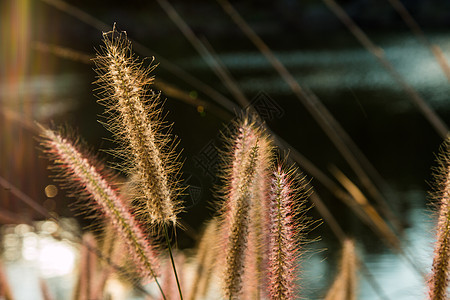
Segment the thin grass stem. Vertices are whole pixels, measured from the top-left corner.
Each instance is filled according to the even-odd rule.
[[[386,201],[378,189],[366,173],[360,162],[354,155],[345,142],[345,140],[335,128],[337,121],[333,118],[330,119],[331,113],[324,114],[325,107],[323,105],[319,107],[318,102],[320,102],[317,97],[312,98],[309,92],[300,85],[291,73],[282,62],[278,59],[270,48],[252,28],[248,24],[227,0],[217,0],[224,10],[248,38],[270,63],[280,76],[288,85],[297,98],[305,107],[330,140],[335,146],[349,165],[361,180],[361,182],[379,204],[382,209],[384,214],[391,219],[393,219]],[[394,220],[392,223],[396,223]]]
[[[196,89],[200,91],[231,112],[235,108],[235,104],[229,99],[210,86],[179,67],[170,60],[164,57],[140,43],[131,39],[131,41],[136,52],[148,57],[153,56],[158,57],[159,62],[161,63],[161,67]],[[60,0],[41,0],[49,5],[74,17],[86,24],[101,31],[109,31],[110,26],[79,8],[64,1]]]
[[[236,100],[244,107],[249,106],[250,102],[249,101],[225,67],[221,64],[212,50],[212,47],[201,41],[174,8],[167,0],[158,0],[158,2],[161,7],[180,30],[186,38],[210,67],[217,76],[228,89]]]
[[[376,58],[386,71],[387,71],[409,96],[410,100],[414,103],[440,136],[445,139],[448,134],[448,128],[446,124],[426,102],[420,94],[410,85],[406,82],[402,76],[386,58],[383,49],[374,44],[364,32],[357,25],[337,2],[333,0],[323,0],[324,2],[329,8],[341,21],[355,37],[366,49],[369,52],[376,57]]]
[[[179,281],[173,256],[172,252],[171,245],[169,237],[167,228],[167,224],[164,224],[164,229],[165,237],[168,247],[169,254],[171,262],[176,280],[179,293],[180,297],[180,300],[184,300],[183,299],[181,288]]]
[[[405,24],[409,27],[411,31],[423,45],[427,47],[432,53],[435,57],[446,77],[449,82],[450,80],[450,67],[446,58],[443,54],[441,49],[438,45],[434,45],[427,37],[419,25],[412,16],[403,4],[398,0],[387,0],[391,5],[397,12],[403,20]]]

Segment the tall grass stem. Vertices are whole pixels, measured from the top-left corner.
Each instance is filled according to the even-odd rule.
[[[169,237],[167,228],[167,224],[164,224],[164,229],[165,237],[168,247],[169,254],[171,262],[176,280],[177,285],[180,297],[180,300],[183,300],[182,292],[178,277],[174,260],[172,252],[171,245]]]

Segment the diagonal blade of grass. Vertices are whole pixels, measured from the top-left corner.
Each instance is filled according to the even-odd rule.
[[[231,111],[233,111],[234,103],[228,99],[211,87],[174,64],[169,60],[151,50],[142,44],[134,40],[131,40],[135,51],[146,56],[156,56],[161,63],[161,67],[165,69],[192,86],[202,92],[221,105]],[[78,19],[82,22],[91,26],[101,31],[110,31],[110,26],[92,16],[75,6],[61,0],[40,0]]]
[[[355,204],[360,208],[359,211],[363,212],[362,218],[368,221],[368,225],[377,233],[381,236],[383,241],[385,241],[400,255],[406,260],[419,275],[425,278],[425,273],[417,264],[414,259],[411,258],[411,254],[407,253],[405,249],[401,247],[401,242],[392,230],[368,201],[363,194],[354,183],[349,180],[340,170],[335,167],[332,167],[332,172],[338,180],[350,194],[351,194]]]
[[[439,64],[442,70],[448,81],[450,81],[450,67],[446,58],[443,54],[441,48],[437,45],[432,44],[423,31],[419,25],[408,11],[401,1],[397,0],[387,0],[391,5],[397,12],[403,20],[405,24],[409,27],[412,33],[416,36],[418,40],[432,52]]]
[[[236,100],[244,107],[249,106],[249,101],[235,83],[231,76],[222,66],[218,61],[211,53],[211,52],[205,45],[194,33],[184,20],[180,16],[172,5],[166,0],[158,0],[159,5],[160,5],[169,17],[176,25],[191,44],[201,56],[223,83],[230,91],[233,95]]]
[[[198,97],[191,97],[188,92],[182,90],[174,85],[164,81],[159,78],[155,79],[154,86],[165,93],[168,97],[177,99],[183,102],[198,108],[202,107],[204,111],[210,112],[215,115],[223,119],[230,119],[231,115],[227,113],[222,109],[213,103],[203,100]],[[49,53],[58,57],[91,65],[95,56],[94,54],[90,54],[59,45],[55,44],[49,44],[41,42],[36,42],[34,47],[38,52]],[[6,111],[8,115],[17,120],[22,121],[21,117],[12,115],[10,112]],[[31,123],[29,127],[33,127],[35,125]]]
[[[410,100],[418,107],[420,111],[433,127],[440,136],[444,139],[448,136],[448,127],[444,122],[426,102],[416,90],[404,80],[401,75],[386,58],[382,49],[374,44],[369,38],[356,24],[340,6],[333,0],[323,0],[330,9],[342,22],[357,39],[379,62],[408,95]]]
[[[398,251],[400,246],[400,242],[395,234],[378,213],[373,206],[369,203],[367,199],[357,186],[335,166],[331,166],[331,172],[346,190],[352,195],[352,199],[354,199],[354,203],[358,206],[365,215],[371,226],[381,236],[383,240],[387,241],[389,245]]]
[[[376,199],[383,211],[388,217],[391,216],[386,201],[372,181],[365,172],[360,163],[348,148],[339,135],[330,124],[329,120],[326,119],[324,114],[321,113],[314,104],[308,93],[304,90],[287,69],[275,55],[267,45],[252,29],[227,0],[217,0],[224,10],[238,26],[247,37],[266,58],[289,86],[296,96],[306,108],[343,156],[353,170],[358,176],[363,184],[372,196]]]

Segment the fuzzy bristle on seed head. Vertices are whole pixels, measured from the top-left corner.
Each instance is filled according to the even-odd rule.
[[[431,275],[428,282],[430,299],[448,299],[448,293],[449,279],[450,271],[449,272],[450,264],[450,138],[447,138],[442,147],[437,160],[438,165],[434,173],[436,183],[436,187],[432,195],[439,207],[439,214],[437,226],[437,239],[435,245],[434,256]]]
[[[229,134],[225,134],[228,147],[223,156],[224,161],[221,169],[224,183],[221,189],[223,202],[220,208],[222,219],[220,228],[223,245],[229,245],[229,239],[233,231],[232,226],[235,214],[239,209],[237,204],[241,194],[239,187],[243,182],[246,171],[245,161],[251,152],[254,145],[258,145],[258,157],[256,161],[253,177],[249,185],[248,214],[248,229],[245,234],[245,246],[241,255],[246,269],[236,278],[245,282],[239,293],[239,297],[248,298],[258,298],[266,296],[265,272],[267,265],[266,253],[267,249],[268,215],[267,210],[268,192],[270,185],[269,179],[273,162],[273,145],[261,121],[258,117],[247,112],[229,127]],[[225,281],[229,282],[229,275],[225,275]]]
[[[256,165],[254,179],[252,185],[252,194],[250,214],[250,222],[248,240],[248,249],[245,260],[246,269],[244,275],[245,284],[243,288],[243,299],[256,299],[267,298],[268,291],[266,281],[267,260],[268,240],[268,233],[270,229],[269,207],[270,178],[273,168],[273,147],[271,141],[267,135],[261,130],[258,138],[259,154],[259,158]]]
[[[97,67],[98,79],[95,83],[99,84],[101,99],[98,101],[106,106],[105,114],[106,118],[105,127],[112,132],[119,147],[110,152],[123,161],[118,168],[128,174],[132,182],[132,197],[138,208],[137,213],[151,225],[158,225],[169,223],[176,223],[178,214],[182,209],[178,196],[181,192],[179,180],[181,164],[175,151],[176,143],[170,133],[170,126],[166,125],[161,116],[161,106],[160,95],[149,89],[153,79],[149,75],[154,67],[145,68],[132,53],[131,44],[125,33],[114,30],[104,34],[104,46],[94,61]]]
[[[224,226],[226,237],[226,259],[224,275],[224,288],[225,296],[230,299],[239,299],[242,292],[242,279],[245,268],[245,259],[250,221],[250,216],[249,214],[251,206],[252,191],[251,186],[254,178],[255,170],[258,158],[258,147],[256,139],[248,152],[243,155],[241,163],[242,171],[234,187],[236,190],[230,193]]]
[[[261,131],[247,117],[241,121],[237,122],[233,136],[229,143],[229,150],[225,154],[224,172],[225,188],[222,190],[223,194],[223,200],[221,210],[221,222],[220,229],[222,242],[225,249],[224,256],[224,268],[223,272],[224,290],[225,296],[230,299],[239,299],[242,295],[242,284],[244,279],[247,250],[247,245],[251,222],[251,215],[253,195],[256,191],[254,187],[257,168],[261,158],[261,149],[260,145],[262,136]]]
[[[288,172],[284,171],[282,167],[278,167],[273,176],[271,185],[270,206],[270,223],[269,272],[270,299],[295,299],[297,292],[297,279],[299,251],[299,233],[306,225],[299,222],[299,218],[302,208],[302,204],[307,194],[305,188],[304,178],[294,177],[294,171]]]
[[[41,145],[45,148],[42,150],[46,153],[53,164],[52,167],[58,174],[60,179],[64,181],[78,199],[87,201],[85,207],[96,213],[97,218],[99,213],[111,223],[120,237],[127,245],[129,254],[133,259],[139,271],[139,275],[147,280],[155,278],[157,266],[156,254],[152,246],[149,242],[145,234],[125,203],[118,193],[105,178],[86,155],[82,154],[74,144],[60,134],[52,130],[40,126],[42,139]]]
[[[263,131],[257,126],[255,121],[253,121],[254,117],[245,116],[232,124],[226,137],[227,148],[222,155],[223,162],[220,174],[224,182],[224,186],[219,190],[222,194],[223,201],[221,209],[223,214],[234,209],[232,206],[236,203],[235,199],[239,196],[239,185],[244,181],[245,170],[246,166],[244,162],[248,158],[252,148],[256,143],[264,145],[265,136]],[[264,148],[259,152],[260,155],[265,153]]]

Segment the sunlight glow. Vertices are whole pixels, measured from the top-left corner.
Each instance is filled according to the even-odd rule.
[[[75,256],[74,249],[64,242],[55,241],[54,239],[50,238],[45,238],[40,241],[41,246],[39,250],[39,256],[38,260],[41,273],[44,277],[49,277],[60,276],[71,273],[73,270],[75,262]]]
[[[66,240],[57,240],[51,235],[59,233],[64,234],[56,223],[52,221],[37,222],[34,226],[23,224],[15,226],[4,227],[3,232],[4,232],[2,244],[4,245],[3,257],[6,261],[19,263],[22,262],[27,262],[32,268],[37,270],[43,278],[47,278],[67,275],[73,273],[76,261],[77,254],[78,250]]]

